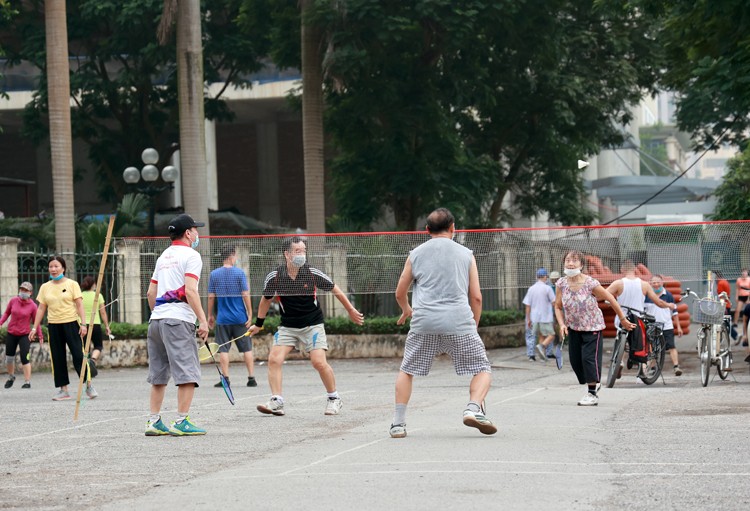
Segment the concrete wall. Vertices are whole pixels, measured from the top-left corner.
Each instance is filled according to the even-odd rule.
[[[329,350],[328,357],[332,359],[351,358],[398,358],[402,356],[405,339],[405,335],[395,334],[391,335],[328,335]],[[145,366],[148,362],[146,339],[126,340],[105,341],[101,359],[98,368]],[[480,328],[480,333],[487,349],[524,346],[524,324],[515,324]],[[32,343],[30,354],[33,372],[49,371],[49,352],[47,343],[40,349],[39,343]],[[267,360],[272,336],[267,334],[254,338],[254,355],[257,360]],[[236,362],[242,361],[240,353],[234,348],[230,353],[230,360]],[[302,359],[303,355],[295,351],[288,359]],[[0,359],[4,359],[5,347],[3,343],[0,347]],[[72,364],[68,355],[69,369],[72,371]],[[1,365],[0,371],[5,372],[5,365]],[[16,367],[16,374],[20,374],[20,368]]]

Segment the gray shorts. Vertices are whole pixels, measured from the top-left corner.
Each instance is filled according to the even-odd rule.
[[[196,340],[196,325],[184,321],[175,319],[154,319],[149,322],[147,343],[149,362],[149,372],[147,382],[156,385],[167,385],[171,375],[176,385],[195,383],[197,387],[201,379],[201,372],[198,354],[198,346]]]
[[[532,323],[532,331],[534,335],[540,335],[546,336],[555,335],[554,324],[550,322],[551,323],[543,323]]]
[[[415,333],[410,331],[407,336],[403,359],[400,370],[408,374],[422,376],[428,375],[435,356],[441,353],[447,353],[453,361],[455,370],[458,375],[473,375],[483,372],[491,373],[491,366],[487,356],[485,346],[478,333],[462,334],[427,334]]]
[[[295,347],[302,352],[309,352],[316,349],[328,350],[327,339],[323,323],[307,327],[301,328],[292,328],[280,326],[274,336],[274,346],[290,346]]]
[[[224,325],[218,325],[217,323],[215,331],[215,342],[220,345],[219,350],[220,353],[228,353],[232,345],[236,343],[239,352],[243,353],[251,351],[253,350],[251,337],[242,337],[248,330],[244,324]],[[240,338],[230,343],[227,342],[238,337]]]

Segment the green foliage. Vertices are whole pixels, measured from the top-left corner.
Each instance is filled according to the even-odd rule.
[[[371,0],[353,0],[346,2],[318,2],[315,19],[329,36],[324,65],[327,81],[327,130],[336,149],[332,164],[334,190],[340,214],[365,229],[384,214],[384,205],[393,215],[398,229],[414,229],[418,218],[439,204],[454,208],[463,226],[495,226],[508,216],[532,216],[546,211],[552,220],[568,223],[586,223],[593,217],[581,201],[584,191],[576,159],[623,141],[619,126],[631,120],[629,105],[636,103],[644,92],[652,89],[661,61],[651,38],[652,22],[627,5],[587,0],[462,1],[375,2]],[[513,210],[503,212],[503,204],[510,195]]]
[[[714,194],[717,198],[718,204],[712,216],[713,220],[743,220],[750,219],[750,148],[746,148],[744,152],[730,159],[727,163],[728,169],[719,187],[715,190]]]
[[[364,325],[360,326],[352,322],[349,318],[341,317],[334,317],[325,319],[326,333],[332,335],[386,334],[407,334],[409,329],[409,322],[400,326],[396,324],[398,317],[380,317],[366,318]],[[515,310],[501,310],[497,311],[483,311],[479,327],[513,324],[523,320],[523,313]],[[124,323],[111,323],[111,330],[117,339],[137,339],[146,338],[148,326],[147,324],[132,325]],[[262,335],[275,333],[278,329],[281,317],[275,316],[270,316],[265,319]]]
[[[143,339],[147,338],[148,324],[110,323],[110,330],[115,339]]]
[[[691,133],[698,148],[713,147],[722,133],[727,132],[724,141],[744,147],[747,141],[750,124],[750,60],[750,12],[746,0],[726,0],[719,2],[712,0],[637,0],[632,2],[646,17],[659,17],[662,21],[655,47],[665,51],[667,65],[662,80],[663,86],[678,93],[676,117],[680,128]]]
[[[55,247],[55,230],[53,217],[51,215],[42,219],[35,217],[24,217],[0,219],[0,236],[5,236],[18,238],[21,240],[18,248],[22,251],[38,251],[43,252],[54,251]]]
[[[125,194],[125,185],[120,175],[126,165],[139,163],[141,151],[147,147],[155,147],[161,156],[160,166],[164,165],[174,150],[173,143],[178,139],[178,117],[176,79],[176,52],[174,38],[163,46],[158,44],[156,34],[164,0],[67,0],[69,45],[71,56],[71,94],[78,107],[71,110],[73,135],[87,143],[91,162],[95,165],[99,197],[114,204]],[[267,54],[266,37],[248,37],[240,33],[237,21],[241,0],[203,0],[202,5],[204,76],[207,83],[218,82],[242,87],[249,85],[246,77],[261,67],[259,58]],[[12,64],[24,60],[34,63],[42,72],[39,88],[24,113],[24,133],[39,144],[48,136],[44,33],[43,0],[31,0],[19,4],[19,15],[10,21],[0,23],[0,27],[18,35],[17,45],[7,51]],[[220,95],[205,98],[205,113],[209,119],[229,119],[231,115]]]

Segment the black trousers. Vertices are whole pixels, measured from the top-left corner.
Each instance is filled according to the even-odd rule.
[[[59,387],[66,386],[70,384],[68,373],[66,347],[70,350],[74,367],[80,377],[83,360],[83,340],[79,334],[79,324],[75,322],[60,324],[48,324],[50,356],[55,387]]]
[[[568,336],[569,360],[580,384],[593,383],[599,383],[601,379],[602,357],[603,348],[602,331],[589,332],[577,331],[569,329]]]

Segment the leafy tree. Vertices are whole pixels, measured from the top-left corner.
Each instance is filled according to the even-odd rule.
[[[666,65],[662,83],[667,88],[678,92],[676,116],[680,128],[691,133],[698,148],[713,147],[721,135],[726,132],[724,142],[746,147],[750,122],[750,82],[746,79],[750,74],[750,10],[745,0],[726,0],[719,2],[712,0],[634,0],[634,4],[647,16],[659,18],[663,21],[657,36],[658,46],[666,51]]]
[[[68,0],[68,28],[71,59],[71,94],[77,105],[72,111],[73,135],[88,143],[90,160],[95,164],[100,198],[114,202],[124,194],[121,173],[127,162],[138,162],[143,148],[153,147],[158,150],[164,164],[173,153],[178,129],[177,86],[174,38],[161,46],[157,40],[157,28],[163,8],[163,0]],[[236,22],[241,0],[203,0],[202,5],[203,61],[205,82],[225,83],[218,96],[205,98],[205,116],[210,119],[230,119],[231,115],[222,98],[223,91],[230,86],[248,87],[247,75],[262,67],[259,58],[267,54],[267,37],[252,38],[241,33]],[[3,25],[19,37],[6,50],[12,62],[25,60],[36,64],[42,71],[39,89],[25,111],[25,133],[40,143],[47,135],[47,103],[45,67],[44,28],[40,22],[44,1],[30,0],[19,4],[19,15]],[[253,18],[255,33],[264,33],[266,20],[257,14]]]
[[[575,164],[577,159],[623,140],[619,126],[631,120],[630,107],[652,88],[660,62],[651,37],[654,21],[643,17],[629,4],[576,0],[542,0],[491,2],[471,0],[457,4],[449,0],[411,2],[352,0],[345,3],[318,2],[318,20],[326,29],[330,42],[325,60],[327,92],[327,128],[336,151],[332,165],[337,203],[342,215],[365,227],[383,214],[383,204],[393,213],[398,228],[415,229],[418,217],[438,205],[454,207],[467,224],[495,226],[510,215],[530,216],[546,211],[552,220],[568,223],[589,222],[592,214],[582,205],[582,177]]]
[[[728,169],[721,183],[714,193],[718,203],[712,218],[716,220],[739,220],[750,219],[750,147],[727,162]]]
[[[0,22],[4,22],[7,23],[11,19],[15,12],[11,7],[10,3],[6,0],[0,0]],[[6,98],[7,100],[7,95],[4,91],[0,90],[0,99]],[[5,56],[2,46],[0,46],[0,58]],[[0,79],[1,81],[3,76],[0,72]],[[0,126],[0,133],[2,133],[2,126]]]

